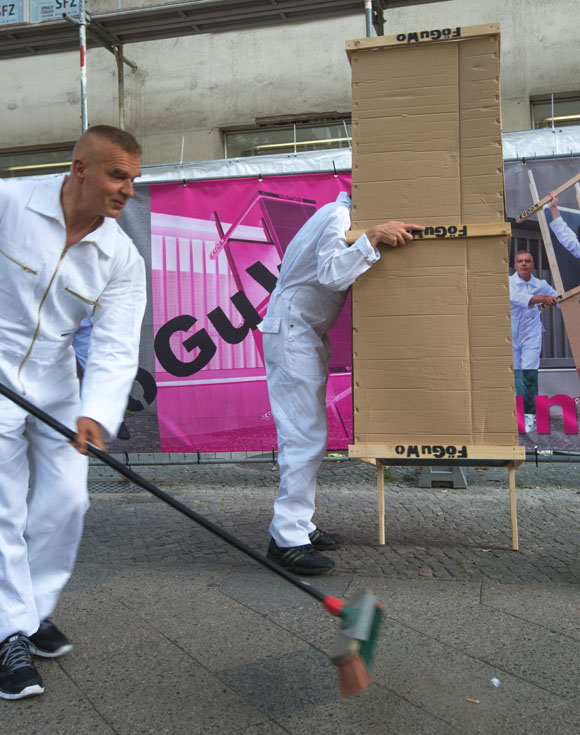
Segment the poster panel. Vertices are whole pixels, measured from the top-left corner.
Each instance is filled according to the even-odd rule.
[[[151,226],[151,280],[158,422],[161,450],[168,452],[212,452],[268,450],[277,445],[275,427],[270,411],[263,358],[261,334],[257,328],[266,313],[269,297],[276,283],[283,254],[292,237],[319,207],[336,199],[340,191],[350,191],[350,175],[310,174],[229,180],[193,181],[186,184],[162,184],[150,186]],[[333,349],[327,392],[330,448],[343,449],[352,439],[350,300],[329,336]]]
[[[567,249],[549,228],[546,248],[539,220],[541,213],[535,214],[518,224],[515,219],[537,201],[577,175],[580,170],[579,157],[570,156],[556,159],[511,162],[505,167],[507,215],[512,224],[512,245],[510,255],[510,273],[514,273],[515,259],[518,251],[525,250],[531,254],[534,262],[534,277],[545,281],[552,287],[559,286],[553,271],[557,270],[562,286],[561,291],[565,298],[561,305],[541,309],[541,325],[535,328],[539,338],[539,370],[536,377],[531,370],[516,371],[516,387],[521,383],[517,403],[520,444],[531,450],[580,451],[580,441],[578,433],[578,407],[580,403],[580,381],[574,354],[580,355],[580,331],[576,326],[580,318],[580,302],[572,296],[580,284],[580,259]],[[580,187],[572,186],[559,196],[560,215],[577,240],[580,221]],[[535,305],[523,310],[512,302],[511,318],[516,347],[524,347],[534,341],[534,330],[529,325],[529,310],[539,308]],[[552,219],[550,210],[546,207],[542,210],[548,226]],[[534,418],[526,428],[525,413],[531,409]],[[576,319],[575,308],[579,309]]]
[[[141,341],[140,369],[129,401],[131,441],[113,443],[113,451],[217,452],[270,450],[276,443],[275,428],[270,414],[258,323],[264,315],[283,252],[291,237],[316,209],[350,187],[350,175],[308,174],[229,179],[216,179],[141,186],[120,220],[145,259],[149,280],[149,294]],[[580,405],[580,381],[562,312],[558,307],[543,310],[536,421],[531,431],[525,431],[523,397],[516,398],[521,442],[529,450],[580,451],[577,410]],[[525,249],[534,256],[534,276],[553,285],[553,277],[536,214],[517,225],[514,219],[534,202],[530,184],[533,178],[540,198],[579,172],[579,157],[573,157],[505,163],[507,219],[513,224],[509,266],[513,275],[516,250]],[[333,354],[327,399],[330,433],[329,448],[346,448],[352,425],[350,356],[351,352],[350,315],[348,306],[332,334]],[[580,260],[565,249],[552,232],[551,241],[566,292],[580,285]],[[572,187],[560,196],[560,214],[575,232],[580,224],[580,187]],[[571,340],[580,344],[580,326]]]

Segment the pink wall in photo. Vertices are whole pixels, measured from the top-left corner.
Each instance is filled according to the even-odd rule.
[[[270,411],[259,330],[252,328],[263,318],[283,253],[290,239],[319,207],[336,199],[340,191],[350,191],[350,175],[312,174],[275,177],[191,182],[187,184],[157,184],[151,186],[151,258],[158,418],[162,451],[185,452],[263,451],[277,445],[275,427]],[[352,437],[350,301],[330,335],[333,351],[327,395],[330,449],[346,448]]]

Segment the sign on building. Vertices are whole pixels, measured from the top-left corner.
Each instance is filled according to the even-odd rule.
[[[30,22],[35,23],[55,19],[60,19],[64,15],[78,15],[79,11],[79,0],[30,0]]]
[[[14,2],[4,2],[0,3],[0,26],[12,24],[21,23],[24,21],[23,6],[23,0],[14,0]]]

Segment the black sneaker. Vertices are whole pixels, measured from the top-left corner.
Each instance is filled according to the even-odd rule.
[[[334,561],[319,553],[312,544],[286,548],[278,547],[273,539],[271,539],[267,553],[267,557],[281,566],[297,574],[308,575],[313,575],[326,573],[333,569],[335,565]]]
[[[24,635],[17,633],[8,637],[0,646],[0,697],[6,699],[13,700],[41,694],[44,692],[43,682],[32,660],[28,640]]]
[[[309,538],[311,543],[317,551],[333,550],[338,548],[343,545],[344,541],[343,537],[341,535],[328,533],[317,527],[314,531],[309,534]]]
[[[131,435],[125,421],[122,421],[117,434],[117,439],[122,440],[127,440],[131,439]]]
[[[39,657],[50,658],[54,658],[62,656],[72,650],[72,645],[69,640],[54,624],[51,620],[47,618],[41,622],[38,631],[34,634],[28,637],[31,652]]]

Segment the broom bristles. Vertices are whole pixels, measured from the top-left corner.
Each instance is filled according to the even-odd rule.
[[[356,654],[346,662],[337,665],[338,671],[340,696],[343,698],[347,698],[362,692],[366,689],[371,682],[371,679],[367,668],[360,654]]]

